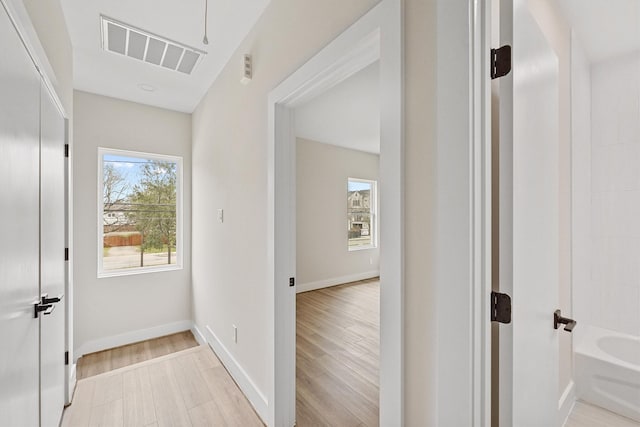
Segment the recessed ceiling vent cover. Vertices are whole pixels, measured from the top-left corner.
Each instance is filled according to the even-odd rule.
[[[105,16],[101,15],[102,45],[103,49],[115,53],[127,56],[172,70],[190,74],[206,53],[201,50],[168,39],[129,25]]]

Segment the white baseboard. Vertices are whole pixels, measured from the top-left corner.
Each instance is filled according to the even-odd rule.
[[[72,363],[67,366],[67,387],[65,399],[65,405],[71,404],[75,390],[77,381],[77,363]]]
[[[377,277],[379,276],[379,271],[371,271],[367,272],[344,276],[320,280],[318,281],[303,283],[296,286],[296,292],[298,293],[310,291],[319,289],[343,284]]]
[[[213,332],[209,326],[206,326],[205,336],[207,342],[231,375],[263,421],[268,419],[268,401],[264,394],[260,391],[253,381],[242,367]],[[193,327],[197,330],[197,327]]]
[[[191,320],[184,320],[146,329],[132,331],[122,334],[102,338],[86,342],[74,350],[74,363],[83,355],[134,343],[192,329],[193,323]]]
[[[198,327],[194,323],[191,328],[191,331],[195,338],[197,342],[201,345],[206,345],[207,341],[205,337]]]
[[[575,404],[576,399],[575,392],[575,383],[572,381],[570,381],[562,395],[559,401],[558,407],[558,411],[560,423],[561,426],[564,426],[572,409]]]

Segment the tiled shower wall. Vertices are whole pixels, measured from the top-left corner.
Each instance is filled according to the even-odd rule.
[[[587,310],[579,310],[591,319],[583,319],[595,326],[640,336],[640,53],[601,62],[591,67],[591,216],[590,263],[590,282],[584,286],[579,286],[574,292],[584,289],[587,294],[577,298],[576,302],[585,301]],[[581,124],[574,122],[574,127]]]

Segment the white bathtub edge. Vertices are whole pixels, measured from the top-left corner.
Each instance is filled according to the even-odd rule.
[[[560,425],[564,426],[572,410],[576,400],[575,389],[575,385],[574,381],[570,381],[559,400],[558,409],[559,420],[561,421]]]
[[[638,338],[627,334],[587,325],[584,335],[574,350],[574,377],[576,398],[636,421],[640,421],[640,406],[635,399],[634,391],[640,383],[640,365],[628,362],[619,358],[615,355],[607,352],[599,346],[599,340],[604,337]],[[632,386],[631,395],[627,395],[627,391],[618,386],[623,383]]]
[[[579,342],[574,347],[574,354],[578,353],[628,369],[635,372],[640,372],[640,366],[618,358],[606,352],[598,346],[598,340],[604,337],[616,337],[634,340],[638,338],[635,336],[590,325],[587,325]]]

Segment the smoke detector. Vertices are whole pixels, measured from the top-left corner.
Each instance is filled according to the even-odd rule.
[[[125,56],[186,74],[191,74],[206,52],[152,33],[105,16],[101,14],[102,48],[107,51]]]

